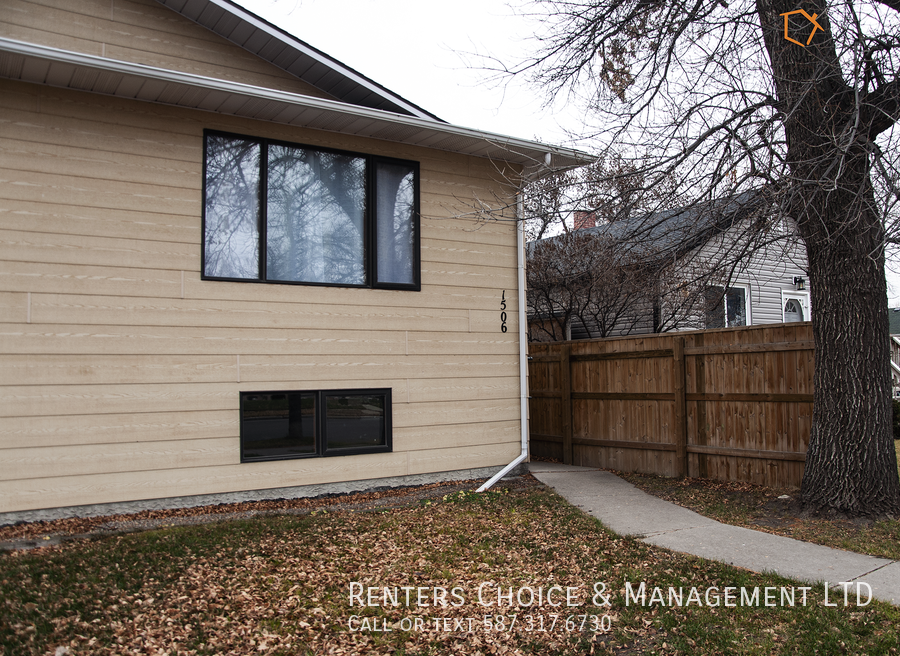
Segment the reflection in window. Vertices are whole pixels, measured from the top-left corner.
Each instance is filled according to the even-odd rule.
[[[714,328],[741,326],[748,325],[748,314],[747,289],[743,287],[733,287],[725,288],[721,286],[708,286],[705,295],[706,306],[705,327],[709,329]]]
[[[413,162],[285,144],[261,139],[209,132],[205,136],[204,221],[203,277],[211,278],[407,289],[419,290],[419,267],[418,165]]]
[[[377,246],[377,281],[384,283],[414,284],[415,246],[416,241],[415,226],[415,170],[409,166],[379,162],[376,166],[377,189],[376,216],[378,241]]]
[[[315,395],[310,393],[280,392],[276,393],[249,393],[241,395],[241,430],[242,460],[269,459],[283,458],[314,454],[316,450],[315,407]]]
[[[327,394],[326,398],[326,450],[344,449],[385,445],[384,407],[385,399],[380,395],[363,395]]]
[[[240,393],[241,425],[241,462],[307,457],[359,454],[391,451],[391,390],[387,388],[374,389],[344,390],[246,392]]]
[[[267,280],[332,283],[365,285],[364,246],[365,178],[365,162],[363,158],[279,145],[270,145],[268,152],[267,205]]]
[[[725,296],[726,312],[726,325],[730,327],[735,326],[747,326],[747,314],[746,289],[742,287],[728,288]]]
[[[260,183],[260,145],[251,141],[211,135],[207,137],[205,176],[205,241],[204,245],[205,275],[213,277],[255,279],[259,277],[259,237],[258,226]]]

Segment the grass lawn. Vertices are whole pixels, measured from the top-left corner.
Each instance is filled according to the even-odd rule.
[[[0,654],[416,654],[897,654],[900,608],[878,603],[825,606],[822,585],[812,586],[803,605],[797,583],[673,553],[615,535],[540,485],[480,494],[461,492],[406,508],[363,512],[333,511],[172,528],[0,555]],[[625,596],[626,582],[635,590],[645,583],[645,606]],[[682,590],[684,607],[669,603],[669,587]],[[781,605],[781,586],[795,593],[795,606]],[[765,586],[778,588],[765,606]]]
[[[721,522],[765,531],[827,546],[896,560],[900,560],[900,520],[879,521],[812,518],[805,516],[796,500],[798,490],[778,490],[749,484],[724,482],[705,479],[674,479],[651,475],[616,473],[646,492],[688,508]],[[895,441],[899,469],[900,465],[900,441]],[[782,501],[778,497],[786,494],[792,499]]]

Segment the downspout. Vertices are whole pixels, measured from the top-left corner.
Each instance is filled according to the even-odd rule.
[[[490,488],[505,475],[528,457],[528,408],[527,379],[528,370],[527,339],[527,322],[525,289],[526,285],[525,266],[524,198],[523,190],[519,190],[517,201],[517,215],[516,228],[517,232],[518,316],[519,350],[520,407],[521,445],[521,454],[480,487],[477,491],[482,492]]]

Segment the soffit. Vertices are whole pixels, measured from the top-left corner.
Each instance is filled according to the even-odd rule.
[[[194,109],[390,141],[514,163],[524,166],[527,175],[533,176],[559,169],[582,165],[592,160],[583,152],[451,125],[443,122],[345,103],[159,68],[0,38],[0,77],[51,86]]]

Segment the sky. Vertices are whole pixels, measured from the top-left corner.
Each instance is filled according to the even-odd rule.
[[[510,67],[524,61],[539,48],[533,37],[539,25],[527,13],[526,0],[461,0],[437,2],[433,0],[236,0],[239,4],[451,124],[558,145],[578,147],[590,151],[590,145],[575,138],[584,118],[576,107],[560,99],[549,104],[543,93],[523,80],[496,75],[497,60]],[[900,307],[900,255],[887,270],[889,307]]]
[[[529,41],[534,31],[533,19],[513,11],[506,0],[456,0],[452,3],[417,0],[238,0],[239,4],[451,124],[560,145],[572,145],[562,123],[576,130],[580,122],[564,106],[546,110],[543,95],[520,80],[503,86],[487,68],[491,63],[486,57],[494,56],[508,64],[523,59],[537,47]]]

